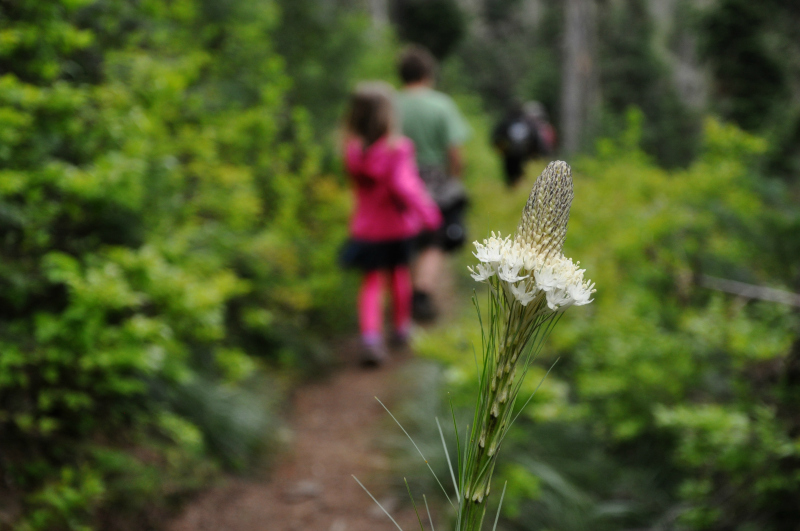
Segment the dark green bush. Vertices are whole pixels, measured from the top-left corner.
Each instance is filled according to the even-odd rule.
[[[768,143],[733,126],[707,119],[699,158],[685,170],[669,171],[658,167],[641,149],[643,114],[631,110],[624,136],[599,143],[596,156],[574,161],[575,194],[565,246],[565,254],[579,260],[597,286],[596,301],[566,315],[552,333],[538,363],[532,368],[522,392],[532,392],[555,360],[560,359],[509,434],[504,462],[493,493],[507,480],[506,530],[634,529],[660,526],[665,529],[789,530],[798,517],[796,499],[800,496],[797,406],[800,381],[797,314],[790,307],[769,302],[752,301],[704,288],[701,274],[791,290],[797,271],[794,238],[788,235],[798,226],[780,186],[757,173]],[[471,344],[481,345],[473,310],[463,298],[464,317],[439,334],[423,335],[419,351],[448,363],[447,380],[456,402],[472,406],[475,372]],[[526,186],[508,193],[499,181],[474,179],[471,225],[488,230],[513,231],[529,190]],[[491,153],[473,144],[468,166],[479,175],[487,174]],[[530,165],[529,184],[542,166]]]
[[[286,102],[290,83],[283,60],[271,45],[280,14],[275,2],[233,1],[26,0],[0,4],[0,442],[0,474],[24,509],[18,529],[81,529],[114,516],[109,507],[127,505],[134,513],[161,497],[164,509],[181,491],[197,487],[215,468],[209,457],[229,467],[242,468],[261,452],[275,421],[262,387],[277,388],[265,366],[301,371],[327,362],[321,338],[350,323],[349,295],[335,264],[336,250],[345,233],[348,198],[338,179],[319,170],[324,151],[317,143],[307,112]],[[352,38],[342,53],[358,64],[360,40]]]
[[[399,37],[407,41],[421,45],[429,49],[434,56],[441,60],[448,56],[459,43],[466,33],[467,19],[458,1],[454,0],[396,0],[394,4],[393,13]]]
[[[625,127],[626,110],[631,106],[637,106],[645,115],[642,133],[642,148],[663,167],[685,167],[696,157],[700,143],[701,115],[682,101],[675,86],[668,63],[657,52],[654,36],[657,26],[647,2],[642,0],[627,0],[609,9],[600,11],[598,37],[599,45],[598,57],[602,99],[604,136],[617,136]]]

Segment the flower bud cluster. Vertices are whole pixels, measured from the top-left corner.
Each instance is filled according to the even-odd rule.
[[[525,307],[534,300],[545,299],[549,308],[554,311],[563,310],[572,305],[583,305],[592,302],[591,294],[595,292],[594,283],[584,279],[585,270],[579,269],[579,265],[563,255],[562,248],[566,235],[571,203],[574,197],[571,170],[568,164],[562,161],[553,161],[546,167],[533,186],[514,237],[502,237],[492,231],[492,237],[481,242],[474,242],[476,249],[475,255],[481,263],[470,269],[471,275],[477,282],[486,282],[496,275],[504,292]]]
[[[481,242],[473,242],[477,250],[474,254],[480,263],[475,268],[469,267],[472,278],[479,282],[486,282],[496,275],[507,292],[524,307],[539,297],[544,297],[549,308],[554,311],[561,311],[573,305],[580,306],[592,302],[591,295],[595,292],[594,283],[584,279],[585,270],[579,268],[579,264],[559,253],[542,254],[521,238],[504,237],[493,232],[491,237]]]
[[[484,377],[480,382],[480,393],[464,467],[463,503],[459,505],[459,529],[479,529],[486,509],[486,501],[500,446],[514,418],[514,403],[530,363],[561,311],[573,305],[584,305],[592,302],[595,284],[584,278],[585,270],[562,253],[573,195],[571,168],[564,161],[553,161],[546,167],[533,186],[515,233],[511,237],[493,233],[490,238],[475,243],[478,265],[468,268],[475,281],[489,283],[488,305],[490,309],[488,327],[484,328]]]
[[[539,253],[547,256],[561,252],[566,236],[571,203],[574,197],[571,169],[567,163],[562,161],[553,161],[545,169],[535,182],[523,211],[516,233],[516,239],[537,249]]]

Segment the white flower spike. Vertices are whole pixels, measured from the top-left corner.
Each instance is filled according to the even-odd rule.
[[[458,531],[475,531],[483,520],[499,447],[515,417],[514,405],[520,386],[530,363],[561,312],[574,305],[584,305],[593,301],[594,284],[584,278],[585,270],[579,268],[579,264],[564,256],[562,252],[573,193],[570,168],[566,163],[560,161],[549,164],[534,185],[515,234],[505,237],[494,233],[481,243],[475,242],[475,256],[479,262],[470,272],[475,281],[488,283],[491,287],[487,294],[489,308],[488,321],[484,326],[484,377],[480,381],[480,392],[476,407],[476,421],[471,430],[462,474],[458,521],[464,523]]]
[[[494,233],[482,243],[474,242],[476,249],[475,256],[480,262],[475,269],[470,268],[471,277],[479,282],[487,282],[496,275],[504,290],[515,301],[526,308],[541,290],[547,294],[540,302],[552,311],[562,311],[573,305],[579,306],[591,303],[594,284],[584,280],[584,270],[562,253],[573,192],[570,167],[564,161],[556,161],[549,164],[534,184],[514,237],[505,237]]]

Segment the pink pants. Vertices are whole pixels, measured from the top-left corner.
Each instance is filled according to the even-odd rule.
[[[360,328],[363,338],[368,341],[380,341],[383,317],[382,304],[383,286],[388,278],[392,296],[393,310],[393,323],[395,331],[400,334],[407,334],[411,320],[411,310],[412,288],[410,271],[408,266],[398,266],[390,270],[376,271],[368,271],[363,278],[358,300]]]

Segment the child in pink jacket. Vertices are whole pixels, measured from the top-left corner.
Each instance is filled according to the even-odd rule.
[[[344,265],[361,269],[364,273],[358,300],[359,320],[363,346],[362,361],[365,365],[379,365],[388,358],[382,335],[382,294],[384,283],[389,283],[393,305],[394,342],[403,344],[407,341],[411,319],[412,284],[409,267],[413,239],[422,229],[435,230],[441,223],[441,215],[438,207],[429,196],[418,174],[412,141],[393,133],[395,117],[392,101],[393,92],[388,83],[370,82],[359,85],[352,96],[345,124],[347,136],[344,148],[345,167],[353,182],[356,201],[350,224],[350,239],[343,250]]]

